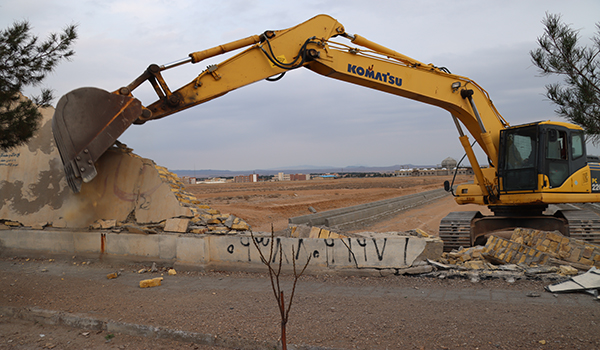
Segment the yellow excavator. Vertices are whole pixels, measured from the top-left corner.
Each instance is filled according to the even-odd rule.
[[[450,73],[446,68],[423,63],[357,35],[348,34],[341,23],[328,15],[319,15],[290,29],[269,31],[191,54],[182,60],[163,66],[153,64],[128,85],[111,92],[95,88],[80,88],[67,93],[58,102],[52,124],[55,140],[62,159],[68,184],[74,192],[79,192],[83,182],[90,182],[96,175],[95,162],[131,124],[140,124],[167,116],[221,96],[240,87],[262,80],[277,80],[289,71],[303,67],[324,76],[363,86],[440,107],[450,112],[475,176],[473,183],[459,185],[454,192],[448,183],[446,189],[452,191],[457,203],[487,205],[495,215],[485,217],[479,212],[458,212],[449,214],[440,224],[440,235],[447,249],[481,243],[488,233],[518,227],[557,230],[565,235],[600,243],[599,217],[593,212],[582,210],[558,210],[552,215],[547,214],[548,205],[563,203],[587,203],[600,202],[600,163],[588,163],[583,129],[578,126],[562,122],[541,121],[512,127],[496,109],[486,91],[471,79]],[[172,91],[161,72],[189,63],[196,64],[208,58],[247,47],[219,64],[210,65],[186,85]],[[131,93],[145,82],[150,83],[157,95],[157,101],[145,106]],[[480,167],[466,132],[474,138],[488,158],[488,166]]]

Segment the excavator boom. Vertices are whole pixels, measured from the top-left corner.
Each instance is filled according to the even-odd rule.
[[[304,67],[326,76],[424,102],[444,108],[461,121],[493,162],[497,160],[498,134],[507,124],[494,107],[486,92],[470,79],[450,74],[443,69],[423,63],[359,36],[347,34],[342,24],[328,15],[319,15],[292,28],[264,33],[198,52],[191,53],[188,58],[167,66],[152,65],[130,84],[111,93],[97,89],[88,88],[75,90],[64,96],[57,107],[53,125],[59,149],[71,188],[78,193],[82,182],[91,181],[96,173],[93,164],[104,151],[132,124],[142,124],[150,120],[159,119],[221,96],[240,87],[265,79],[282,75],[291,70]],[[160,72],[187,63],[197,63],[214,56],[245,47],[249,48],[216,65],[210,65],[189,83],[175,90],[171,89]],[[149,82],[155,90],[158,99],[144,107],[131,93],[144,82]],[[473,113],[471,104],[461,97],[461,90],[452,84],[471,91],[470,102],[478,104],[482,117]],[[491,181],[486,181],[481,173],[477,171],[482,192],[487,194],[492,191]],[[334,37],[344,38],[363,48],[347,46],[330,41]],[[478,164],[473,157],[471,164]]]

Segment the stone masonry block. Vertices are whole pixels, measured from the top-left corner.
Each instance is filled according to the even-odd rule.
[[[575,262],[579,260],[581,255],[581,249],[579,248],[577,248],[572,250],[570,255],[568,261]]]
[[[225,221],[223,223],[225,226],[231,229],[232,225],[233,225],[236,218],[232,215],[229,215]]]
[[[583,249],[582,257],[587,259],[591,258],[594,250],[594,247],[593,247],[586,245],[584,251]]]
[[[563,237],[563,236],[552,232],[548,232],[547,237],[550,241],[555,242],[561,242]]]
[[[500,261],[506,263],[511,263],[516,264],[523,263],[527,265],[538,264],[544,263],[548,259],[548,255],[535,249],[515,242],[511,242],[496,236],[491,236],[486,245],[482,253],[483,256],[492,260]],[[495,249],[499,246],[501,247],[505,246],[505,248]],[[501,245],[498,243],[504,241]]]
[[[183,233],[187,232],[188,227],[190,222],[190,219],[177,218],[173,218],[171,219],[167,219],[166,222],[165,226],[164,231],[168,232],[172,232]]]
[[[320,233],[319,234],[319,238],[329,238],[330,231],[325,229],[321,229]]]
[[[231,225],[231,229],[241,231],[245,231],[250,229],[250,226],[244,221],[238,218],[236,218],[232,226]]]
[[[319,236],[321,229],[318,227],[312,227],[309,236],[309,238],[319,238]]]

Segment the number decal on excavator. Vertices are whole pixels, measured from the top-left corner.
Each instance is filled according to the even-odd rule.
[[[591,174],[591,185],[592,193],[600,193],[600,180],[599,182],[600,175],[600,171],[593,171],[592,169]]]

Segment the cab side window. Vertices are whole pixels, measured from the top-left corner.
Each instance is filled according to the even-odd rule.
[[[547,174],[550,182],[551,187],[560,187],[569,176],[568,153],[568,144],[567,133],[564,131],[554,129],[550,129],[548,132],[546,146],[546,157],[548,166],[548,170]]]
[[[567,141],[566,132],[562,131],[554,130],[550,130],[549,135],[547,146],[547,159],[567,160]]]
[[[583,133],[579,132],[572,134],[572,138],[571,142],[572,146],[572,155],[573,159],[577,159],[584,155],[584,138]]]

